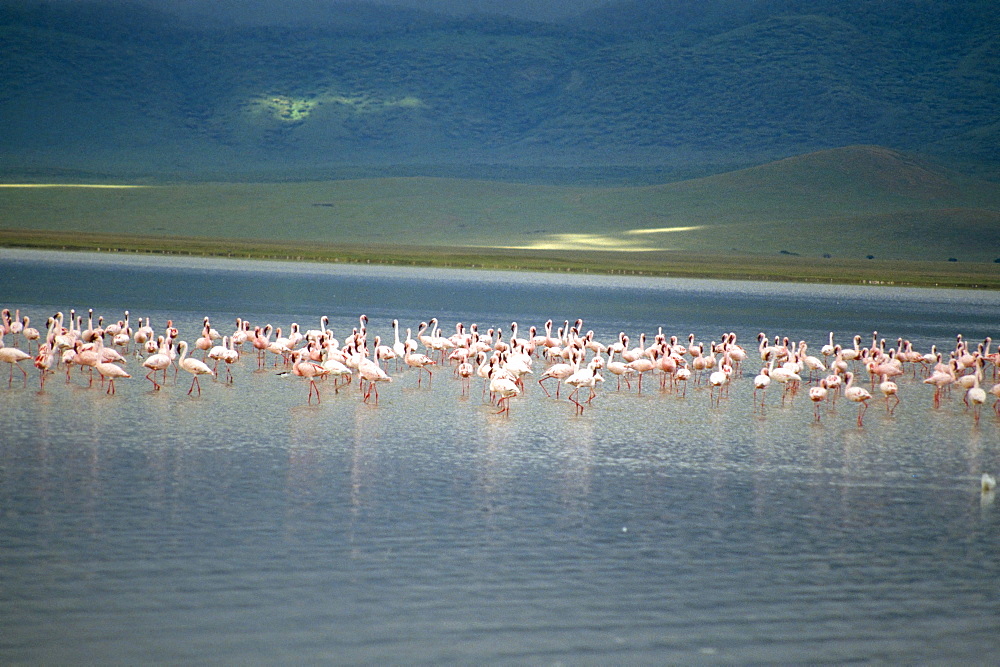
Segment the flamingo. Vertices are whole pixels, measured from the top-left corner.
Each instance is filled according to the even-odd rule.
[[[16,346],[18,337],[23,328],[23,322],[21,319],[19,308],[15,310],[15,314],[13,318],[11,318],[9,309],[5,309],[4,314],[5,312],[6,331],[11,334]]]
[[[973,376],[975,385],[967,390],[965,398],[967,403],[971,404],[974,415],[974,422],[978,425],[980,418],[981,406],[985,403],[987,394],[985,390],[980,387],[980,377],[982,373],[982,364],[981,359],[977,359],[976,366],[976,371]]]
[[[756,398],[758,389],[761,393],[760,407],[763,411],[764,405],[766,388],[770,385],[771,381],[768,368],[764,367],[754,379],[754,403],[756,407]]]
[[[513,375],[518,386],[523,389],[523,385],[522,376],[533,374],[531,363],[531,356],[524,351],[522,343],[513,347],[504,355],[503,364],[504,368]]]
[[[795,390],[797,383],[801,381],[801,376],[794,372],[784,365],[775,369],[774,364],[776,357],[772,357],[769,363],[768,374],[771,379],[778,382],[783,385],[782,404],[784,405],[786,395],[791,390],[793,397],[795,394]]]
[[[396,368],[398,369],[399,360],[406,356],[406,348],[399,338],[399,327],[398,320],[393,319],[392,324],[394,335],[394,341],[392,348],[396,356]]]
[[[18,364],[22,361],[32,359],[31,355],[23,351],[16,347],[8,347],[4,345],[2,333],[0,336],[0,362],[7,362],[10,366],[9,387],[12,386],[13,372],[15,366],[21,371],[24,376],[25,387],[27,384],[27,372]]]
[[[75,356],[73,358],[73,363],[80,367],[86,366],[89,367],[89,378],[88,387],[92,386],[93,378],[93,370],[97,364],[106,361],[102,358],[101,351],[103,348],[103,339],[99,338],[93,343],[89,344],[85,344],[81,341],[77,340],[74,345]],[[69,380],[69,369],[67,366],[67,380]]]
[[[102,378],[108,380],[108,386],[106,393],[110,395],[115,394],[115,387],[114,383],[116,379],[127,378],[131,378],[131,375],[120,366],[114,363],[101,361],[95,365],[96,370],[101,374]]]
[[[519,395],[520,391],[515,382],[505,377],[496,377],[490,379],[489,389],[491,394],[498,396],[497,404],[501,409],[496,413],[510,415],[510,399]]]
[[[845,397],[851,401],[859,404],[858,421],[858,427],[863,426],[863,415],[867,408],[867,401],[871,398],[871,394],[862,387],[853,385],[854,375],[851,371],[845,375],[846,381],[844,392]]]
[[[676,382],[683,383],[684,390],[681,394],[681,397],[686,397],[686,391],[687,385],[692,373],[690,369],[684,366],[678,368],[674,376]]]
[[[467,391],[470,389],[471,377],[475,373],[475,369],[471,362],[467,360],[459,364],[456,370],[457,374],[461,380],[462,395],[465,396]]]
[[[235,340],[233,336],[229,336],[228,344],[223,351],[222,355],[222,359],[226,364],[227,378],[229,383],[233,383],[233,378],[230,369],[231,365],[239,361],[240,357],[240,353],[235,348]]]
[[[956,381],[955,366],[955,362],[951,362],[946,370],[936,369],[930,376],[923,380],[923,384],[929,384],[935,386],[935,391],[933,399],[933,406],[936,408],[940,407],[942,389],[952,384]]]
[[[676,386],[676,374],[680,366],[683,362],[683,358],[673,356],[664,342],[661,346],[661,353],[655,361],[658,369],[662,372],[661,377],[661,389],[666,389],[669,380],[672,391]]]
[[[30,326],[30,320],[29,316],[25,315],[22,320],[23,324],[22,334],[28,342],[28,351],[30,354],[31,347],[31,343],[35,341],[36,347],[36,354],[38,349],[37,346],[40,339],[40,333],[38,329]]]
[[[229,336],[223,336],[221,344],[212,346],[208,351],[205,357],[207,359],[212,359],[214,362],[212,369],[217,375],[219,362],[225,359],[229,351]],[[228,376],[227,382],[232,382],[232,377],[227,364],[226,369]]]
[[[414,348],[408,347],[404,356],[404,362],[412,368],[418,368],[418,388],[420,385],[423,371],[427,371],[429,378],[429,383],[432,377],[432,371],[427,367],[438,363],[426,355],[414,352]]]
[[[120,322],[119,325],[118,331],[112,334],[112,344],[115,346],[121,347],[127,351],[133,333],[130,324],[130,313],[126,310],[124,313],[124,321]]]
[[[826,380],[824,379],[819,381],[818,385],[810,388],[808,394],[808,395],[814,406],[814,411],[815,421],[820,421],[820,413],[819,409],[820,403],[826,400],[828,392]]]
[[[135,331],[133,335],[133,340],[138,347],[143,347],[155,334],[153,329],[150,325],[150,320],[147,316],[145,320],[145,324],[141,324]]]
[[[626,366],[634,372],[638,374],[638,394],[641,394],[642,379],[644,374],[654,369],[655,365],[653,361],[647,357],[643,356],[627,363]],[[644,340],[644,334],[640,337],[643,342]]]
[[[544,381],[551,378],[556,380],[556,397],[558,400],[560,386],[564,380],[575,372],[579,370],[580,359],[583,353],[580,351],[576,351],[573,356],[573,361],[570,363],[555,363],[548,367],[542,374],[538,381],[547,397],[551,397],[547,389],[544,384]]]
[[[47,375],[52,372],[52,368],[55,364],[55,355],[50,345],[46,343],[39,346],[33,361],[33,365],[39,370],[40,389],[43,389],[45,381]]]
[[[586,401],[588,405],[596,395],[595,389],[597,382],[603,381],[603,377],[599,374],[599,369],[603,364],[600,357],[595,357],[586,368],[578,370],[564,380],[565,383],[575,387],[574,391],[570,394],[569,398],[576,406],[576,410],[577,414],[582,414],[584,409],[582,403],[577,399],[579,395],[579,390],[584,387],[590,389],[590,394]]]
[[[821,360],[817,357],[807,354],[807,343],[804,341],[800,341],[798,353],[804,368],[809,370],[811,379],[813,371],[821,373],[826,371],[826,367]]]
[[[202,361],[192,357],[187,357],[189,346],[187,341],[180,341],[179,344],[180,355],[177,361],[179,367],[193,375],[192,385],[187,392],[189,396],[197,386],[199,397],[201,393],[199,375],[210,375],[214,377],[216,373]]]
[[[151,381],[155,392],[159,390],[161,386],[155,379],[155,373],[162,370],[165,383],[166,377],[166,369],[171,366],[172,360],[166,350],[170,345],[170,341],[162,336],[158,337],[159,348],[158,352],[146,358],[142,364],[145,368],[149,369],[149,373],[145,376],[147,380]]]
[[[267,324],[264,328],[255,327],[253,336],[251,341],[252,345],[257,352],[258,365],[258,369],[264,368],[265,362],[265,355],[270,343],[270,337],[272,329],[271,325]]]
[[[714,402],[717,408],[721,404],[721,400],[723,391],[730,379],[732,372],[732,366],[726,361],[721,365],[719,370],[712,372],[709,377],[710,391],[710,406]],[[714,397],[715,389],[718,389],[718,396]]]
[[[364,395],[364,401],[366,404],[374,391],[375,399],[375,404],[377,405],[379,396],[377,386],[377,382],[391,382],[392,378],[376,363],[365,358],[358,366],[358,371],[362,381],[368,381],[368,388]]]
[[[886,400],[886,407],[888,414],[892,415],[894,411],[901,401],[898,395],[898,386],[896,382],[889,380],[887,376],[881,375],[882,380],[878,386],[879,391],[882,393]],[[895,403],[890,406],[891,398],[895,398]]]
[[[626,382],[627,388],[631,390],[630,377],[637,370],[623,362],[614,360],[616,350],[608,348],[608,361],[606,366],[608,371],[617,376],[617,390],[620,391],[620,385],[623,378]]]
[[[834,332],[830,330],[829,335],[828,343],[821,348],[821,352],[824,357],[829,357],[835,355],[835,347],[833,339],[834,337]]]
[[[317,403],[321,402],[319,390],[314,378],[325,375],[325,369],[319,364],[305,358],[306,353],[304,349],[294,351],[292,359],[293,359],[292,372],[295,376],[307,378],[309,382],[309,391],[307,403],[311,404],[311,399],[314,392],[317,398]]]

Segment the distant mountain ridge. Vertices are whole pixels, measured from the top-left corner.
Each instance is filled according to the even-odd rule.
[[[6,174],[67,170],[160,178],[329,178],[352,168],[395,168],[415,175],[460,172],[487,178],[511,166],[520,169],[658,168],[666,181],[696,169],[719,172],[827,149],[863,144],[931,155],[963,170],[991,177],[1000,175],[1000,15],[984,0],[881,2],[874,0],[761,0],[736,7],[713,0],[637,0],[616,3],[561,23],[541,23],[496,16],[455,17],[380,5],[336,5],[338,11],[315,25],[232,28],[186,24],[164,11],[130,3],[7,2],[0,5],[0,119],[0,169]]]

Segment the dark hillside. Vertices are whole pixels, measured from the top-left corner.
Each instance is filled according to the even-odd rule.
[[[654,172],[667,182],[696,173],[720,172],[814,151],[861,143],[926,153],[968,172],[991,177],[999,172],[1000,17],[985,1],[880,3],[873,0],[769,0],[732,6],[718,2],[643,0],[616,3],[576,20],[554,25],[496,16],[453,17],[381,5],[345,4],[316,24],[240,28],[179,20],[166,11],[125,2],[9,2],[0,4],[0,119],[0,164],[4,177],[67,170],[161,179],[258,179],[335,178],[370,170],[410,174],[480,176],[578,173],[588,183],[604,168],[617,179],[632,169],[642,183]]]

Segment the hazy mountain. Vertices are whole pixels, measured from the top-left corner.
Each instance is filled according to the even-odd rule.
[[[612,166],[662,180],[753,165],[773,159],[852,144],[873,144],[928,154],[982,176],[997,174],[1000,73],[1000,20],[986,1],[768,0],[749,2],[626,0],[554,23],[494,15],[457,16],[381,4],[335,3],[321,21],[252,27],[197,20],[129,2],[14,2],[0,5],[0,119],[0,158],[6,174],[63,169],[170,177],[321,178],[367,169],[437,175],[552,174],[560,170],[592,176]]]

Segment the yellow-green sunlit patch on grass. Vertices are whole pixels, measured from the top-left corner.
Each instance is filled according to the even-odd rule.
[[[324,94],[310,97],[294,97],[283,95],[266,95],[250,101],[250,108],[259,113],[264,113],[284,122],[294,123],[303,122],[320,106],[326,104],[337,105],[356,113],[372,113],[391,108],[416,109],[425,106],[423,101],[413,96],[381,100],[362,95]]]
[[[669,250],[668,248],[652,247],[636,242],[632,242],[612,236],[596,234],[570,233],[549,234],[535,242],[522,245],[502,245],[480,246],[485,247],[524,250],[599,250],[625,252],[643,252]]]
[[[624,232],[631,235],[651,234],[668,233],[694,231],[705,229],[706,225],[695,225],[693,226],[683,226],[667,227],[647,229],[635,229]]]
[[[257,105],[266,110],[277,119],[288,122],[298,122],[307,118],[316,105],[317,101],[300,98],[293,98],[285,96],[268,96],[256,101]]]
[[[417,108],[425,106],[423,102],[418,98],[411,96],[407,96],[396,100],[389,100],[384,103],[386,107]]]
[[[318,97],[317,101],[321,103],[332,103],[345,106],[358,113],[371,113],[390,108],[406,108],[413,109],[425,106],[422,100],[413,96],[407,96],[396,99],[387,99],[381,100],[359,95],[357,96],[327,95]]]

